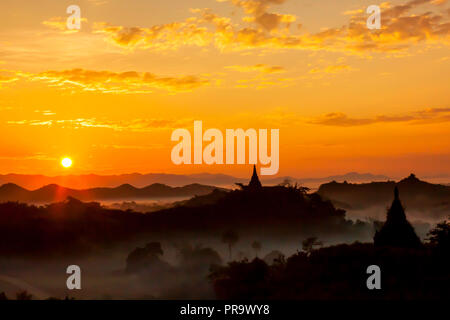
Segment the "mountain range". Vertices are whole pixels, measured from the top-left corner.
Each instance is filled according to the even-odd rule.
[[[391,203],[394,195],[394,187],[398,186],[401,200],[403,204],[409,212],[416,210],[426,213],[428,217],[444,218],[450,214],[450,186],[445,185],[428,183],[419,179],[412,173],[410,176],[397,182],[393,181],[364,183],[360,184],[332,182],[323,184],[319,188],[318,192],[323,198],[331,200],[337,207],[359,210],[377,206],[386,207]]]
[[[247,183],[249,178],[240,178],[229,175],[204,173],[184,175],[157,173],[142,174],[138,173],[130,173],[132,174],[110,175],[94,175],[96,174],[80,175],[54,176],[18,174],[10,174],[0,175],[0,185],[10,183],[16,184],[28,189],[36,189],[48,185],[55,184],[69,188],[78,189],[83,189],[103,187],[108,187],[113,188],[125,184],[129,184],[141,188],[156,183],[164,184],[176,187],[184,186],[190,184],[199,184],[221,186],[230,186],[236,183]],[[309,187],[317,187],[322,183],[333,181],[364,182],[373,181],[388,181],[389,177],[382,175],[376,175],[368,173],[363,173],[351,172],[345,174],[314,178],[297,178],[288,176],[274,177],[261,177],[262,183],[266,185],[275,185],[287,180],[301,184]]]
[[[0,202],[15,201],[28,203],[47,202],[53,202],[62,201],[70,197],[85,201],[102,200],[139,199],[152,199],[170,197],[192,197],[198,195],[204,195],[210,193],[217,188],[212,186],[196,184],[191,184],[180,187],[172,187],[162,184],[157,183],[141,188],[137,188],[129,184],[124,184],[114,188],[94,188],[78,190],[64,187],[55,184],[51,184],[31,191],[12,183],[8,183],[0,186]]]

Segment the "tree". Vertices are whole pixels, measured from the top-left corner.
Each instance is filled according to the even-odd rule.
[[[292,186],[292,180],[288,178],[285,179],[277,185],[280,186],[285,187],[289,187]]]
[[[26,291],[21,291],[16,294],[16,299],[19,300],[32,300],[33,296]]]
[[[322,246],[323,244],[320,240],[319,242],[317,237],[310,237],[302,241],[302,250],[306,252],[308,256],[311,253],[314,248],[314,246]]]
[[[143,248],[138,247],[128,255],[126,262],[127,266],[126,267],[126,271],[131,273],[138,272],[147,268],[152,265],[160,264],[161,260],[158,258],[164,254],[160,242],[150,242]]]
[[[431,245],[439,249],[448,250],[450,247],[450,221],[445,220],[442,222],[437,224],[435,228],[429,231],[427,240],[428,240]]]
[[[229,253],[229,258],[231,261],[232,253],[232,247],[238,242],[239,238],[238,234],[235,232],[231,230],[224,232],[222,236],[222,242],[227,244],[228,245]]]
[[[255,251],[255,256],[258,257],[258,252],[261,250],[262,246],[260,242],[259,241],[255,241],[252,243],[252,247]]]

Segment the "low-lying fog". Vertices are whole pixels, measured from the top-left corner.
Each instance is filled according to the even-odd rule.
[[[0,292],[5,292],[9,298],[14,298],[17,293],[24,290],[32,294],[34,299],[46,299],[50,297],[63,298],[67,296],[79,299],[211,299],[215,298],[212,286],[207,277],[209,273],[209,265],[202,264],[192,265],[181,258],[180,249],[190,244],[194,247],[199,245],[213,249],[219,254],[223,265],[230,261],[228,248],[218,234],[217,238],[190,239],[184,238],[168,241],[160,241],[164,254],[160,258],[168,266],[154,269],[143,274],[139,273],[131,274],[126,272],[126,260],[129,254],[137,247],[143,247],[148,243],[159,239],[146,238],[125,244],[113,251],[103,251],[83,258],[75,257],[70,257],[70,252],[65,258],[27,259],[14,259],[0,258]],[[256,240],[260,242],[262,247],[257,256],[263,258],[274,250],[279,251],[287,257],[301,250],[301,243],[308,236],[298,236],[280,239],[259,239],[242,237],[232,249],[232,260],[252,259],[257,255],[251,244]],[[67,290],[66,285],[67,276],[66,268],[70,265],[78,265],[81,269],[81,290]],[[358,239],[353,239],[341,237],[328,238],[324,236],[318,239],[324,246],[328,246],[340,243],[351,243],[355,241],[368,242],[372,240],[373,232]],[[423,238],[431,225],[415,225],[417,232]]]
[[[214,295],[211,284],[207,278],[209,266],[203,266],[195,268],[184,266],[180,259],[179,247],[187,243],[186,239],[180,239],[176,242],[161,242],[164,253],[161,259],[169,264],[172,268],[151,271],[145,274],[129,274],[125,272],[127,255],[138,246],[143,247],[154,239],[150,239],[128,244],[114,251],[108,251],[82,258],[34,259],[8,259],[0,258],[0,292],[5,292],[9,298],[15,298],[16,293],[25,290],[32,294],[35,299],[46,299],[50,297],[63,298],[67,296],[81,299],[213,299]],[[298,241],[283,245],[275,242],[269,243],[262,242],[262,248],[257,255],[262,258],[273,250],[278,250],[287,256],[291,255],[301,248],[301,237]],[[67,290],[66,285],[67,276],[66,267],[74,264],[80,266],[82,277],[82,290]],[[232,255],[233,260],[252,259],[256,256],[251,246],[252,240],[242,240],[233,248]],[[217,239],[204,239],[200,241],[192,241],[192,245],[205,244],[202,246],[212,248],[219,253],[223,263],[229,262],[228,246]]]
[[[69,251],[65,258],[20,259],[0,258],[0,293],[4,291],[9,298],[15,298],[16,293],[25,290],[37,299],[73,297],[78,299],[215,299],[211,283],[207,279],[209,265],[186,266],[180,257],[180,248],[190,243],[193,247],[200,245],[214,250],[219,254],[223,264],[230,261],[228,247],[221,240],[221,234],[214,238],[181,238],[169,241],[147,238],[124,244],[113,251],[103,251],[83,258],[71,257]],[[298,235],[294,237],[273,239],[251,238],[240,234],[240,241],[232,248],[232,260],[253,259],[256,254],[251,244],[256,240],[263,246],[257,255],[262,258],[276,249],[288,257],[300,250],[302,241],[311,235]],[[151,241],[161,242],[164,254],[160,259],[167,263],[167,267],[150,271],[145,274],[131,274],[126,272],[126,258],[137,247],[143,247]],[[139,199],[121,201],[120,200],[101,202],[106,207],[125,210],[129,209],[140,212],[152,212],[172,205],[177,201],[187,200],[187,198],[165,198],[144,201]],[[427,213],[406,211],[407,216],[421,239],[425,240],[427,232],[438,222],[427,218]],[[385,220],[387,208],[380,206],[362,210],[347,210],[347,218],[354,220],[360,219],[364,221]],[[67,290],[66,285],[67,276],[66,267],[73,264],[81,266],[82,278],[82,290]],[[372,242],[374,231],[369,234],[363,235],[359,239],[352,238],[319,236],[319,240],[326,246],[342,243],[351,243],[355,241]]]

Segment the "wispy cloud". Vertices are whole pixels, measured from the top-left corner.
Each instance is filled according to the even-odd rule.
[[[354,118],[350,117],[344,113],[338,112],[328,113],[308,121],[307,122],[311,124],[324,125],[328,126],[349,127],[367,125],[379,123],[402,122],[409,122],[413,124],[419,124],[441,122],[446,122],[450,121],[450,108],[430,108],[422,110],[403,115],[381,115],[371,118]]]
[[[53,86],[69,89],[78,88],[85,91],[92,91],[106,93],[126,94],[149,93],[154,89],[160,89],[172,92],[186,92],[210,84],[210,80],[203,77],[189,75],[177,77],[160,76],[147,72],[138,72],[134,71],[122,72],[102,71],[79,69],[70,69],[72,70],[54,71],[47,71],[36,73],[16,72],[18,76],[31,81],[41,81]]]
[[[382,4],[382,29],[374,31],[368,30],[366,26],[367,17],[364,10],[358,9],[347,13],[351,15],[348,24],[337,28],[328,28],[316,33],[296,33],[291,31],[290,24],[296,20],[295,16],[268,12],[273,5],[283,4],[286,0],[221,0],[243,9],[247,16],[243,22],[251,25],[234,24],[229,17],[224,17],[214,13],[209,9],[195,9],[191,11],[196,15],[183,21],[144,27],[134,27],[116,26],[105,23],[95,23],[94,28],[96,33],[105,35],[108,40],[117,45],[129,49],[153,49],[158,50],[177,49],[183,46],[197,46],[201,47],[214,46],[220,50],[276,49],[291,49],[336,51],[353,53],[378,52],[394,53],[404,51],[421,42],[434,43],[438,41],[445,44],[450,44],[450,23],[448,15],[439,11],[425,11],[421,13],[416,13],[416,9],[425,4],[436,4],[436,8],[440,7],[436,0],[412,0],[402,4],[392,6],[388,3]],[[279,28],[284,22],[285,28]]]
[[[108,3],[108,0],[89,0],[87,1],[97,6],[103,5]]]
[[[268,74],[277,73],[281,73],[286,72],[284,68],[280,66],[271,66],[263,64],[258,64],[254,65],[248,66],[237,65],[229,66],[225,67],[225,68],[240,72],[258,72]]]
[[[181,127],[186,127],[192,125],[193,119],[180,119],[176,120],[166,119],[143,119],[121,120],[105,120],[93,118],[80,118],[78,119],[62,119],[40,120],[12,120],[6,121],[6,124],[13,125],[41,126],[62,128],[81,129],[85,128],[104,129],[110,129],[116,131],[149,132],[156,130],[164,130],[173,129]]]
[[[332,65],[322,68],[314,68],[310,70],[309,71],[310,74],[321,73],[325,73],[334,74],[343,72],[347,72],[355,70],[355,69],[348,65],[341,64],[339,65]]]
[[[46,26],[55,30],[61,31],[63,33],[75,33],[80,31],[82,29],[68,29],[67,26],[67,18],[63,17],[53,17],[49,19],[42,22],[42,24]],[[86,23],[88,22],[87,18],[80,18],[81,23]]]
[[[243,9],[245,13],[250,15],[243,18],[244,21],[249,22],[253,22],[267,31],[271,31],[279,29],[283,23],[287,29],[290,25],[290,24],[296,21],[296,16],[291,14],[284,14],[269,12],[269,9],[274,5],[280,5],[288,1],[286,0],[216,0],[219,2],[229,2],[238,7]]]
[[[51,161],[54,161],[58,159],[58,158],[47,155],[43,153],[35,153],[30,155],[26,155],[20,156],[22,155],[12,156],[1,156],[0,154],[0,160],[12,160],[16,161],[29,160]]]
[[[12,73],[8,73],[8,75],[4,75],[0,74],[0,89],[4,88],[5,87],[9,84],[17,81],[18,79],[19,78],[14,75],[9,75]]]
[[[0,83],[7,83],[16,81],[19,79],[16,77],[12,77],[4,76],[0,75]]]
[[[45,116],[52,116],[57,114],[55,113],[50,110],[34,110],[34,112]]]

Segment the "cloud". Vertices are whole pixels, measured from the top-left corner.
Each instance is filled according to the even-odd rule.
[[[92,3],[94,5],[98,6],[103,5],[108,3],[108,1],[106,0],[88,0],[88,2]]]
[[[55,113],[50,110],[34,110],[35,113],[38,113],[45,116],[51,116],[57,114]]]
[[[447,0],[434,0],[430,2],[433,4],[438,5],[442,5],[447,3],[449,1]]]
[[[41,153],[35,153],[35,154],[20,156],[0,156],[0,160],[12,160],[16,161],[29,160],[51,161],[53,161],[57,160],[57,158],[49,156],[45,154]]]
[[[18,79],[19,78],[15,76],[5,75],[0,74],[0,89],[2,89],[6,85],[17,81]],[[10,72],[6,72],[9,74],[10,74]],[[3,71],[1,70],[0,70],[1,73]]]
[[[193,18],[186,19],[186,21],[155,25],[148,28],[138,27],[115,26],[104,22],[100,22],[94,23],[93,28],[95,34],[102,34],[106,36],[109,42],[124,48],[130,49],[134,49],[138,48],[145,49],[151,48],[157,50],[172,50],[180,48],[182,46],[192,46],[203,47],[211,44],[213,40],[214,36],[213,32],[202,26],[207,21],[202,18]],[[212,17],[204,17],[207,19],[211,19],[210,22],[218,26],[223,25],[224,27],[229,23],[229,19]]]
[[[429,4],[433,4],[433,0],[413,0],[391,7],[389,3],[383,3],[382,7],[384,8],[381,13],[381,29],[373,32],[368,32],[365,25],[367,17],[364,13],[352,16],[351,20],[348,26],[342,28],[337,32],[344,33],[347,37],[347,44],[349,49],[362,51],[369,50],[384,52],[392,52],[405,50],[409,47],[420,42],[441,40],[448,44],[450,39],[450,22],[442,14],[429,11],[420,14],[410,13],[420,5]]]
[[[246,14],[250,14],[250,16],[244,17],[244,21],[250,22],[254,22],[265,30],[270,31],[278,29],[282,23],[285,23],[287,28],[292,23],[296,21],[296,16],[289,14],[283,14],[268,12],[268,9],[273,5],[280,5],[286,2],[288,0],[217,0],[220,2],[231,2],[233,5],[243,9]]]
[[[355,70],[355,69],[348,65],[338,64],[340,65],[331,65],[321,69],[322,68],[314,68],[308,71],[312,74],[319,73],[324,73],[333,74],[351,71]]]
[[[97,145],[93,144],[92,147],[104,148],[106,149],[127,150],[143,150],[164,149],[169,147],[165,144],[161,143],[160,144],[154,143],[156,144],[146,145],[106,145],[108,144]]]
[[[354,10],[348,10],[343,12],[344,15],[353,15],[360,14],[364,13],[364,10],[362,9],[356,9]]]
[[[271,66],[263,64],[255,64],[257,65],[247,66],[243,66],[239,65],[229,66],[225,67],[225,68],[240,72],[258,72],[268,74],[277,73],[281,73],[286,72],[284,68],[280,66]]]
[[[441,122],[446,122],[450,121],[450,108],[430,108],[414,112],[409,114],[396,116],[386,115],[379,115],[373,118],[352,118],[343,113],[338,112],[328,113],[311,120],[306,123],[330,126],[349,127],[367,125],[379,123],[402,122],[409,122],[413,124],[419,124]]]
[[[156,130],[174,129],[181,127],[187,127],[192,125],[193,119],[180,119],[176,120],[166,119],[143,119],[121,120],[104,120],[93,118],[80,118],[78,119],[66,119],[44,120],[10,120],[5,123],[12,125],[18,125],[39,126],[76,129],[90,128],[103,129],[110,129],[116,131],[149,132]]]
[[[392,6],[388,3],[382,3],[382,30],[369,30],[366,25],[367,16],[365,10],[359,9],[351,13],[350,21],[346,25],[336,28],[327,28],[315,33],[293,33],[289,27],[291,22],[296,20],[293,15],[284,15],[267,12],[271,6],[283,4],[286,0],[219,0],[243,9],[248,16],[243,21],[252,25],[244,25],[232,22],[230,18],[217,15],[209,9],[191,9],[195,16],[188,18],[181,22],[176,22],[145,27],[134,27],[116,26],[105,23],[96,23],[94,27],[95,33],[105,35],[108,40],[119,46],[129,49],[152,49],[156,50],[177,49],[183,46],[195,46],[200,47],[213,46],[221,50],[239,51],[253,49],[273,49],[323,50],[361,54],[373,52],[395,53],[404,51],[421,42],[450,44],[450,23],[448,15],[443,13],[428,11],[421,13],[416,13],[418,7],[427,4],[437,4],[432,0],[412,0],[402,4]],[[287,24],[285,28],[279,28],[283,23]]]
[[[63,33],[75,33],[81,30],[76,29],[68,29],[67,26],[67,18],[61,17],[53,17],[49,19],[42,22],[42,24],[46,26],[55,30],[61,31]],[[86,23],[88,19],[84,18],[80,18],[81,23]]]
[[[13,82],[18,80],[18,78],[17,77],[13,77],[5,76],[0,75],[0,84],[3,83],[8,83]]]
[[[191,75],[178,77],[165,77],[156,75],[152,73],[131,71],[125,72],[100,71],[80,69],[70,69],[72,70],[54,71],[48,71],[37,73],[26,73],[22,72],[16,73],[20,76],[31,81],[42,81],[52,86],[60,87],[64,89],[69,89],[78,88],[85,91],[90,91],[106,93],[126,94],[149,93],[153,89],[160,89],[172,92],[186,92],[207,85],[211,82],[205,78]]]

